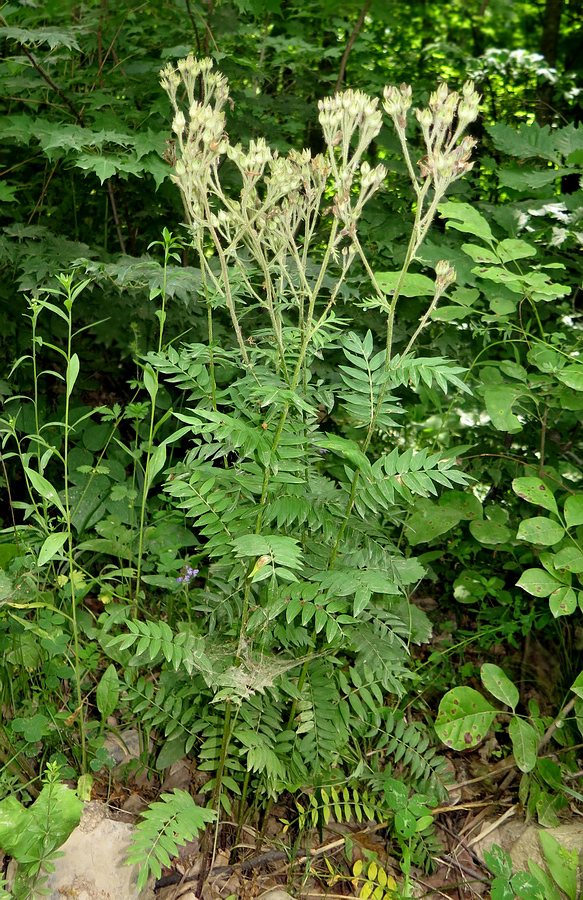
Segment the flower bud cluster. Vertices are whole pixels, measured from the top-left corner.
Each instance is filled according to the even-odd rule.
[[[382,126],[382,114],[378,107],[378,99],[372,98],[358,90],[347,90],[332,97],[319,101],[319,119],[328,149],[328,157],[336,185],[336,193],[333,206],[334,215],[344,224],[347,234],[353,230],[364,204],[378,188],[387,173],[381,165],[372,171],[368,163],[361,164],[362,157],[372,141],[378,134]],[[360,190],[354,203],[353,186],[356,174],[360,173]],[[357,134],[355,145],[352,138]]]
[[[181,189],[192,223],[201,226],[204,219],[203,208],[219,157],[227,152],[228,140],[225,131],[225,116],[222,110],[228,99],[228,84],[224,76],[212,71],[213,63],[210,59],[198,60],[192,55],[178,61],[176,70],[170,63],[161,71],[161,84],[168,94],[174,110],[172,129],[176,137],[176,144],[167,158],[174,163],[173,179]],[[186,115],[178,101],[178,90],[182,85],[188,103]]]
[[[436,277],[436,293],[441,294],[452,284],[456,281],[457,275],[456,270],[450,265],[449,261],[442,260],[437,262],[435,267]]]
[[[383,93],[384,100],[383,106],[388,115],[393,119],[406,120],[407,113],[412,103],[412,86],[403,83],[400,88],[393,86],[385,86]]]
[[[421,129],[427,153],[418,163],[422,179],[431,178],[436,193],[443,194],[449,185],[471,169],[470,155],[475,143],[470,137],[461,138],[467,126],[478,117],[480,96],[475,90],[473,82],[469,81],[463,85],[461,96],[457,91],[450,92],[447,84],[441,82],[436,91],[431,93],[427,108],[414,110]],[[403,84],[400,89],[393,86],[386,87],[384,91],[384,108],[393,120],[407,159],[409,160],[406,133],[406,117],[411,104],[411,88]],[[413,179],[414,173],[408,162]]]

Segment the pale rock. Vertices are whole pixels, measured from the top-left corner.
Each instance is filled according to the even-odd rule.
[[[49,876],[46,886],[50,892],[48,900],[61,900],[71,896],[78,900],[154,900],[153,879],[141,893],[137,891],[138,866],[125,866],[128,849],[134,826],[108,818],[107,806],[95,801],[85,805],[80,824],[60,848],[66,855],[55,860],[55,872]]]

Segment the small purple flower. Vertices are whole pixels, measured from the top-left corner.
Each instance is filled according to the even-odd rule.
[[[195,577],[199,574],[199,569],[186,566],[186,574],[177,578],[177,584],[183,584],[188,585],[191,579]]]

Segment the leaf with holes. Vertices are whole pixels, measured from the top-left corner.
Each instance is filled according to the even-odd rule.
[[[460,751],[475,747],[482,741],[493,722],[498,711],[476,690],[466,687],[456,687],[448,692],[441,700],[435,725],[435,729],[439,737],[445,745],[452,749]]]

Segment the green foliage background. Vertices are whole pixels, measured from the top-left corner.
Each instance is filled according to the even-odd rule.
[[[413,832],[402,824],[419,793],[394,799],[392,773],[437,801],[443,791],[437,736],[463,750],[467,722],[443,705],[434,731],[439,696],[451,686],[470,703],[477,692],[463,684],[478,673],[459,648],[472,643],[486,659],[494,644],[506,647],[504,666],[516,681],[533,676],[513,663],[512,648],[527,648],[532,630],[557,647],[566,679],[542,712],[523,689],[512,729],[526,739],[520,800],[544,824],[552,824],[566,801],[561,779],[577,757],[567,753],[559,773],[537,763],[537,748],[581,668],[576,629],[582,601],[583,370],[581,348],[583,112],[581,2],[351,2],[287,0],[220,2],[7,3],[0,11],[0,392],[4,398],[0,594],[11,610],[1,621],[3,701],[11,716],[0,737],[6,793],[37,777],[48,759],[84,772],[109,764],[102,740],[113,712],[157,738],[156,755],[147,762],[161,770],[186,753],[195,754],[215,810],[243,819],[264,810],[285,789],[295,792],[300,826],[365,814],[394,815],[392,839],[408,860],[426,865],[433,848],[424,794]],[[424,324],[414,357],[396,362],[389,381],[381,378],[387,318],[358,259],[346,278],[285,430],[275,463],[275,415],[290,400],[269,350],[259,303],[245,309],[242,332],[261,373],[256,387],[242,373],[229,316],[207,289],[171,170],[173,151],[168,100],[159,84],[159,69],[191,53],[211,57],[230,83],[232,101],[225,110],[231,145],[264,138],[277,151],[324,151],[317,101],[349,86],[380,97],[386,84],[413,84],[415,106],[424,107],[440,80],[458,88],[470,76],[483,96],[473,170],[452,185],[404,283],[392,337],[395,354],[404,353],[429,305],[436,263],[448,259],[457,281]],[[416,203],[399,139],[388,119],[367,150],[367,161],[387,167],[387,179],[360,216],[359,237],[380,292],[390,298],[406,256]],[[338,567],[295,585],[304,561],[320,560],[346,526],[341,508],[362,471]],[[259,634],[254,650],[269,669],[265,684],[253,680],[257,658],[242,645],[241,619]],[[265,505],[263,531],[254,525],[262,473],[277,469]],[[326,251],[326,228],[321,224],[306,269],[311,279]],[[412,115],[406,130],[414,163],[424,155],[421,131]],[[583,701],[573,699],[573,728],[560,736],[567,748],[578,739]],[[411,600],[425,591],[438,600],[432,622]],[[227,195],[237,195],[238,174],[228,163],[220,173]],[[363,438],[362,423],[379,402],[379,427]],[[66,271],[87,282],[74,306]],[[42,305],[47,296],[68,300],[67,316]],[[432,627],[457,635],[430,650]],[[184,799],[193,833],[206,821]],[[485,700],[479,737],[497,713]],[[166,794],[160,823],[179,813]],[[265,557],[277,569],[271,582],[259,574]],[[65,475],[51,454],[64,448]],[[235,296],[244,299],[246,285],[234,278]],[[193,566],[201,580],[187,589]],[[312,475],[302,489],[301,465]],[[136,567],[139,597],[131,596]]]

